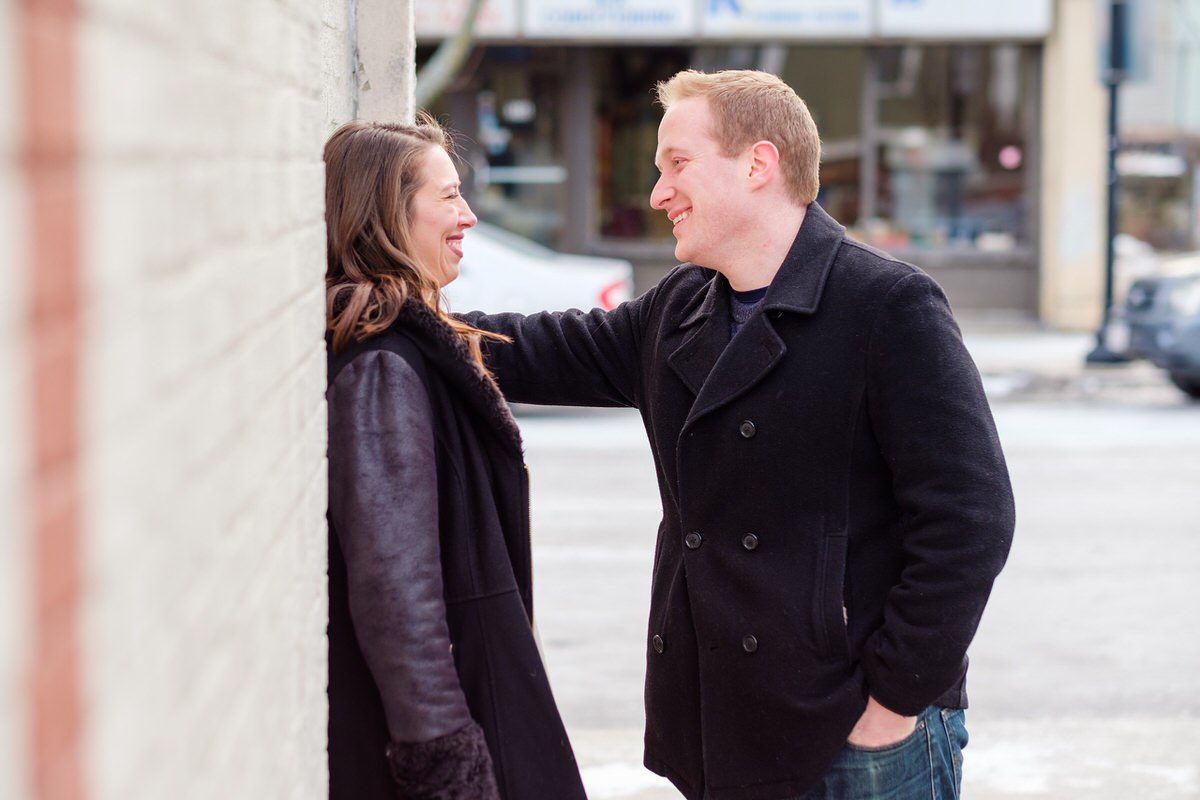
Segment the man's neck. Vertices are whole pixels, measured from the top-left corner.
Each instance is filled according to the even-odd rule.
[[[781,209],[777,209],[769,216],[769,226],[762,226],[761,230],[745,232],[739,239],[750,244],[739,249],[736,257],[721,270],[735,291],[749,291],[769,285],[788,254],[807,212],[807,206],[789,205]]]

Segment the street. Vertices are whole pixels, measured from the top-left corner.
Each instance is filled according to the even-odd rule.
[[[1079,336],[1044,334],[1021,336],[984,334],[966,337],[985,378],[1013,480],[1019,514],[1015,543],[972,647],[964,796],[970,800],[1025,798],[1200,798],[1200,644],[1195,616],[1200,607],[1200,403],[1189,402],[1147,364],[1083,370],[1087,342]],[[645,624],[656,527],[661,513],[653,468],[638,415],[630,410],[555,410],[520,413],[532,483],[536,615],[549,673],[592,800],[655,800],[680,797],[668,783],[641,767],[642,700]]]

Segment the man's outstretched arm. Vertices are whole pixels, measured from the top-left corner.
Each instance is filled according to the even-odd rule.
[[[472,312],[461,318],[477,328],[507,335],[512,342],[485,340],[483,344],[485,360],[508,401],[524,403],[581,406],[636,406],[640,404],[642,357],[642,318],[653,290],[612,310],[545,312],[530,315]]]

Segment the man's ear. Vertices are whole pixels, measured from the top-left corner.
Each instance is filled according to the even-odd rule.
[[[779,167],[779,152],[777,148],[771,141],[761,140],[751,146],[748,151],[748,172],[747,177],[751,184],[751,189],[757,189],[769,183],[777,174]]]

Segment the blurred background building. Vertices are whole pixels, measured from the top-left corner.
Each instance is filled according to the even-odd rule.
[[[1003,3],[932,0],[717,0],[682,4],[668,0],[485,0],[475,26],[475,46],[454,84],[433,106],[465,135],[474,170],[472,199],[482,217],[541,241],[576,251],[629,258],[638,269],[640,290],[650,285],[674,260],[669,221],[648,206],[657,122],[652,86],[682,68],[754,67],[779,73],[807,101],[823,134],[822,204],[856,236],[926,268],[946,287],[956,308],[1010,312],[1066,327],[1094,326],[1100,309],[1104,237],[1106,114],[1100,59],[1107,15],[1099,0],[1013,0]],[[1122,122],[1130,138],[1123,157],[1122,228],[1157,247],[1197,247],[1196,149],[1192,143],[1200,124],[1200,5],[1192,0],[1131,0],[1136,6],[1138,52],[1154,58],[1134,76]],[[467,1],[417,5],[418,61],[462,18]]]
[[[1131,79],[1121,92],[1121,151],[1116,162],[1120,178],[1120,231],[1163,252],[1200,250],[1200,79],[1200,3],[1195,0],[1142,0],[1135,4],[1134,33],[1135,58]]]

